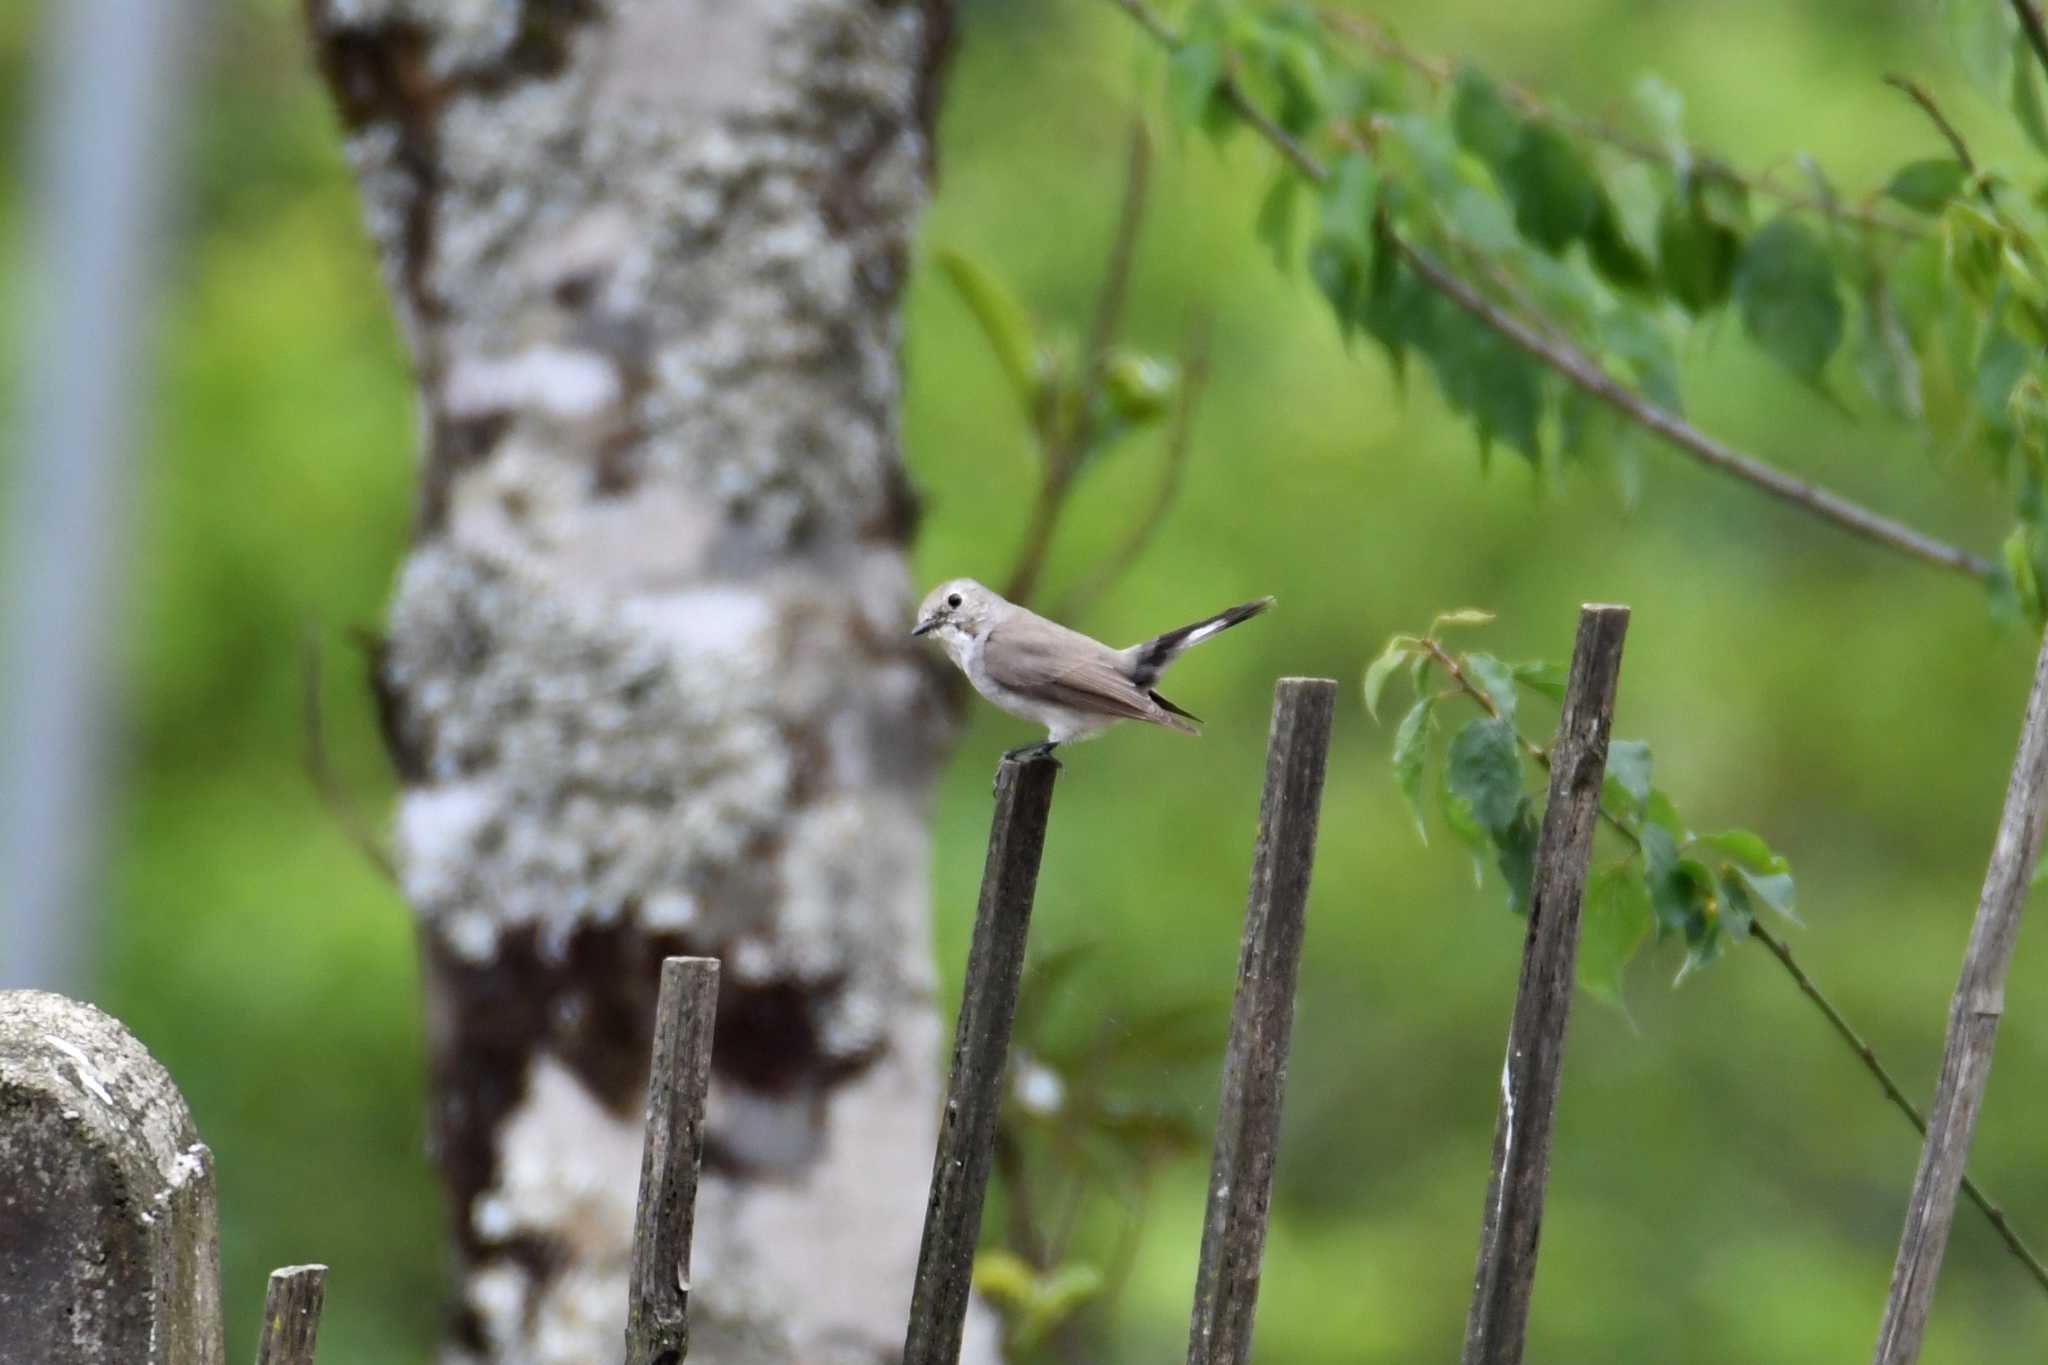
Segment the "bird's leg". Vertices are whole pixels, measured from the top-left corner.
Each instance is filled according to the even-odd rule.
[[[1049,739],[1032,745],[1028,745],[1006,750],[1002,756],[1003,761],[1027,761],[1038,758],[1049,758],[1057,743]],[[999,792],[1001,766],[999,762],[996,779],[992,783],[992,792]]]

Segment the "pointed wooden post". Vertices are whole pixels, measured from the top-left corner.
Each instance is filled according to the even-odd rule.
[[[627,1365],[680,1365],[687,1355],[691,1244],[694,1230],[694,1206],[702,1157],[704,1105],[708,1088],[721,964],[712,958],[670,957],[662,965],[650,1075],[642,1167],[636,1214],[628,1308]]]
[[[2042,843],[2044,808],[2048,808],[2048,638],[2043,638],[1999,826],[1949,1015],[1944,1052],[1873,1360],[1875,1365],[1913,1365],[1919,1354],[1971,1141],[1990,1071],[1994,1043],[2004,1007],[2004,991],[2020,919]]]
[[[1337,686],[1331,679],[1285,678],[1277,683],[1232,1018],[1222,1074],[1211,1175],[1190,1328],[1188,1365],[1242,1365],[1249,1357],[1280,1122],[1306,908]]]
[[[1054,782],[1060,765],[1049,757],[1005,758],[998,768],[994,817],[966,972],[906,1337],[903,1365],[956,1365],[971,1293],[972,1266],[992,1159],[1001,1092]]]
[[[1550,750],[1550,784],[1535,860],[1525,949],[1502,1074],[1491,1174],[1483,1210],[1481,1242],[1462,1358],[1464,1365],[1519,1365],[1535,1275],[1553,1124],[1574,980],[1581,903],[1599,807],[1622,653],[1629,615],[1627,607],[1588,605],[1582,609],[1558,732]]]

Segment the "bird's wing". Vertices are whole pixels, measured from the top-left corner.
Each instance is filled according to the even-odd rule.
[[[1035,616],[1020,613],[992,629],[982,651],[982,667],[992,682],[1037,701],[1093,714],[1145,721],[1176,729],[1193,730],[1186,722],[1166,711],[1125,675],[1118,654],[1090,638]]]

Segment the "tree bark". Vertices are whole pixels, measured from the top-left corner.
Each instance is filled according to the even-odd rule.
[[[931,109],[950,13],[935,0],[305,0],[320,62],[338,106],[370,233],[416,363],[423,449],[416,529],[373,669],[387,742],[402,779],[396,850],[423,947],[434,1153],[450,1194],[457,1278],[446,1360],[583,1365],[621,1358],[640,1133],[659,964],[669,954],[717,955],[724,966],[693,1258],[691,1362],[879,1362],[900,1351],[937,1112],[939,1033],[928,939],[926,797],[951,729],[929,668],[910,650],[905,546],[915,509],[898,453],[898,297],[927,184]],[[978,1317],[968,1359],[993,1359],[992,1330]]]

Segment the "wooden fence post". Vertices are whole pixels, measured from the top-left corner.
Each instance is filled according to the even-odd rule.
[[[188,1108],[169,1075],[119,1022],[88,1005],[42,991],[3,991],[0,999],[0,1230],[0,1359],[58,1365],[224,1365],[219,1290],[218,1230],[211,1155],[197,1136]]]
[[[1911,1365],[1918,1358],[1968,1153],[1988,1077],[2018,925],[2042,842],[2044,806],[2048,806],[2048,638],[2043,638],[2000,822],[1949,1015],[1944,1053],[1873,1358],[1874,1365]]]
[[[992,1157],[1001,1090],[1054,783],[1060,764],[1049,757],[1005,758],[998,767],[994,816],[964,984],[906,1337],[903,1365],[956,1365],[970,1299],[972,1266]]]
[[[650,1070],[642,1168],[636,1209],[626,1335],[628,1365],[680,1365],[687,1355],[691,1249],[720,974],[720,962],[708,957],[669,957],[662,964]]]
[[[1308,893],[1337,687],[1331,679],[1285,678],[1276,687],[1235,997],[1222,1075],[1211,1174],[1190,1328],[1188,1365],[1241,1365],[1249,1358],[1280,1120]]]
[[[1548,799],[1537,847],[1525,947],[1506,1053],[1479,1253],[1462,1357],[1463,1365],[1516,1365],[1521,1359],[1536,1266],[1551,1138],[1574,980],[1581,903],[1597,820],[1628,613],[1626,607],[1589,605],[1582,608],[1558,733],[1551,749]]]
[[[316,1264],[280,1268],[269,1277],[256,1365],[314,1365],[319,1320],[324,1309],[324,1289],[328,1266]]]

